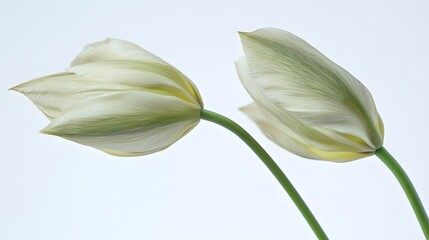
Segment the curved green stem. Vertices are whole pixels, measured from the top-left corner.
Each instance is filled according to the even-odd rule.
[[[258,143],[252,136],[241,127],[233,121],[222,115],[203,109],[201,112],[201,119],[213,122],[222,126],[228,129],[234,133],[239,137],[252,149],[268,168],[289,195],[296,205],[318,238],[324,240],[328,238],[319,224],[297,191],[292,184],[279,167],[269,155]]]
[[[413,209],[422,229],[426,239],[429,239],[429,220],[427,214],[417,193],[411,181],[403,169],[390,153],[383,147],[381,147],[374,152],[392,172],[399,182],[405,193]]]

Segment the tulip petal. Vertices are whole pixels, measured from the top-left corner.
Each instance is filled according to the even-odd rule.
[[[75,60],[71,63],[71,67],[66,70],[75,73],[84,73],[95,76],[98,79],[102,79],[111,74],[113,81],[120,81],[122,74],[129,76],[133,74],[130,70],[137,66],[136,70],[144,70],[147,68],[151,68],[147,74],[146,80],[135,78],[133,80],[125,79],[128,84],[142,85],[141,81],[147,81],[148,76],[149,78],[159,79],[160,75],[168,75],[165,77],[174,76],[170,78],[170,82],[173,80],[182,87],[185,94],[191,93],[192,96],[196,96],[192,102],[197,102],[203,107],[203,103],[201,97],[194,83],[178,70],[157,56],[142,48],[137,45],[130,42],[118,39],[108,38],[106,40],[87,45]],[[109,74],[102,74],[108,70],[103,64],[108,64],[116,63],[122,66],[129,64],[131,65],[121,70],[116,68],[117,72],[113,69]],[[140,62],[140,68],[136,65]],[[112,74],[114,71],[117,74]]]
[[[128,60],[111,60],[109,61],[105,61],[89,63],[75,66],[68,68],[67,71],[74,73],[88,79],[101,82],[108,82],[127,85],[134,87],[139,87],[152,88],[161,91],[165,88],[170,94],[174,94],[184,100],[192,103],[202,105],[202,101],[197,89],[194,87],[189,79],[179,71],[173,67],[157,63]]]
[[[123,40],[111,38],[107,38],[106,40],[87,45],[77,57],[77,58],[72,61],[71,66],[94,62],[109,60],[119,60],[123,59],[130,60],[135,60],[149,62],[153,62],[163,64],[168,64],[160,58],[146,50],[133,43]]]
[[[292,135],[294,135],[288,128],[284,127],[283,123],[278,120],[274,116],[254,103],[239,109],[243,112],[256,123],[263,133],[271,140],[280,146],[295,154],[303,157],[312,159],[333,160],[339,162],[346,162],[371,155],[373,153],[338,152],[332,151],[325,151],[306,145],[301,141],[293,138]]]
[[[304,125],[345,134],[345,138],[350,139],[351,135],[363,140],[368,149],[375,149],[383,145],[380,130],[379,117],[374,102],[370,93],[358,80],[345,70],[330,60],[305,41],[294,35],[285,31],[273,28],[268,28],[249,33],[240,33],[250,75],[253,77],[254,87],[263,93],[267,101],[273,103],[284,112],[292,116],[296,120],[290,122],[289,127],[297,125],[297,121]],[[295,132],[301,135],[305,129],[301,129]]]
[[[273,115],[266,111],[262,108],[257,106],[257,104],[253,103],[239,109],[244,113],[257,124],[264,134],[270,139],[282,147],[298,155],[308,158],[318,158],[307,150],[300,141],[296,141],[293,137],[290,137],[295,134],[287,128],[283,127],[283,124],[278,120]]]
[[[79,76],[72,73],[63,72],[26,82],[10,89],[20,92],[26,96],[50,119],[54,118],[71,108],[78,102],[85,98],[92,97],[114,92],[130,90],[134,88],[129,86],[107,82],[103,83],[94,81],[89,81]]]
[[[335,151],[335,149],[344,149],[345,151],[358,152],[367,152],[372,150],[370,147],[357,143],[349,138],[335,131],[314,126],[307,125],[288,112],[284,110],[282,106],[278,102],[274,102],[267,96],[265,91],[263,91],[257,86],[257,82],[250,73],[246,60],[248,58],[241,58],[236,63],[237,71],[243,84],[246,89],[259,105],[258,107],[262,108],[271,114],[289,130],[286,130],[290,133],[291,137],[305,144],[305,145],[314,146],[325,151]]]
[[[199,122],[200,107],[191,104],[175,97],[167,96],[141,91],[128,91],[103,95],[83,100],[63,114],[52,120],[50,124],[40,132],[58,136],[105,151],[111,154],[122,156],[131,156],[144,155],[164,149],[174,143],[194,127]]]

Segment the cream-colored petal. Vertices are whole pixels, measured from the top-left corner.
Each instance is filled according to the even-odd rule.
[[[132,60],[108,60],[104,61],[90,63],[74,66],[67,69],[67,71],[74,73],[83,77],[84,78],[102,82],[106,82],[117,83],[127,85],[134,87],[140,87],[151,88],[155,90],[168,92],[168,94],[172,94],[186,101],[196,104],[203,105],[199,92],[189,79],[179,71],[170,65],[166,65],[153,62],[144,62]]]
[[[70,108],[83,99],[106,94],[133,89],[133,87],[109,82],[102,83],[95,81],[90,81],[72,73],[64,72],[26,82],[10,89],[20,92],[26,96],[51,120]]]
[[[345,151],[358,152],[366,152],[371,150],[371,148],[356,141],[333,130],[321,128],[317,126],[311,126],[304,123],[302,121],[291,114],[282,107],[281,102],[273,101],[268,97],[266,96],[266,92],[261,90],[257,85],[257,82],[249,72],[249,68],[247,67],[246,58],[242,58],[236,62],[237,71],[244,86],[260,107],[271,114],[288,129],[292,138],[299,140],[307,145],[312,146],[325,151],[332,151],[336,149],[344,149]]]
[[[376,108],[370,93],[358,80],[345,70],[327,58],[305,41],[292,34],[282,30],[272,28],[268,28],[249,33],[240,33],[250,74],[254,79],[256,87],[264,94],[266,98],[306,125],[339,132],[362,139],[367,147],[375,149],[382,145],[382,141]]]
[[[169,146],[179,139],[194,127],[199,121],[199,116],[201,108],[172,96],[164,96],[148,92],[136,91],[127,91],[86,99],[53,120],[42,132],[58,136],[105,151],[111,154],[124,156],[143,155],[161,150]]]
[[[126,73],[130,68],[135,67],[140,61],[140,67],[144,69],[146,68],[150,68],[148,75],[154,74],[158,76],[149,76],[155,79],[159,79],[159,74],[162,75],[179,84],[187,94],[191,95],[194,102],[198,102],[202,107],[203,103],[201,97],[194,83],[178,70],[157,56],[133,43],[118,39],[107,38],[106,40],[87,45],[77,58],[72,62],[71,67],[66,70],[75,73],[84,72],[90,75],[101,75],[94,73],[98,71],[102,73],[108,70],[104,69],[103,63],[116,63],[122,66],[129,64],[131,66],[125,66],[122,72],[114,71],[119,74],[132,75],[132,72]],[[137,78],[127,83],[135,83],[139,85],[139,79]],[[117,75],[112,75],[111,79],[117,78]],[[105,78],[107,74],[100,76]],[[89,69],[92,69],[91,73],[89,73]]]
[[[317,159],[317,156],[313,154],[304,147],[305,144],[296,139],[293,138],[294,133],[287,128],[271,114],[263,109],[257,106],[257,104],[253,103],[239,109],[245,113],[248,117],[254,121],[265,135],[280,146],[290,151],[291,152],[304,157],[313,159]]]
[[[127,135],[120,135],[116,138],[110,141],[106,141],[107,138],[102,138],[98,137],[94,138],[75,138],[70,140],[86,145],[95,147],[109,154],[117,156],[128,157],[146,155],[160,151],[170,146],[184,136],[198,124],[198,120],[193,121],[183,121],[174,123],[144,132],[138,132]]]
[[[71,64],[71,66],[94,62],[109,60],[121,60],[121,59],[142,61],[147,62],[153,62],[168,65],[167,63],[160,58],[146,50],[133,43],[123,40],[111,38],[107,38],[106,40],[87,45],[83,50]]]
[[[293,153],[306,158],[312,159],[333,161],[336,162],[345,162],[361,158],[372,155],[374,152],[362,153],[348,152],[328,151],[324,151],[305,144],[299,140],[292,137],[293,133],[279,121],[273,115],[254,103],[239,109],[242,111],[251,119],[255,122],[264,134],[275,143]]]

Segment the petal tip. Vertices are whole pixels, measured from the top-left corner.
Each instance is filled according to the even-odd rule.
[[[239,107],[238,110],[242,112],[245,112],[247,107],[249,107],[247,105],[245,106]]]
[[[38,131],[41,132],[39,133],[50,135],[57,135],[56,131],[51,127],[50,126],[49,124],[48,126],[47,126],[44,128]]]
[[[252,32],[248,32],[238,31],[237,32],[240,37],[241,38],[246,37],[250,37],[251,33]]]
[[[241,64],[244,64],[242,63],[246,61],[246,60],[245,56],[241,56],[240,58],[235,61],[234,60],[234,65],[236,66],[237,70]]]
[[[8,91],[15,91],[21,93],[21,89],[23,84],[18,84],[20,85],[17,85],[8,89]]]
[[[108,37],[106,38],[102,41],[102,43],[107,44],[111,44],[115,42],[117,42],[124,41],[116,38]]]
[[[19,92],[18,88],[17,87],[17,86],[13,87],[12,87],[7,90],[10,91],[14,91]]]
[[[246,115],[250,112],[255,108],[255,103],[252,103],[248,104],[239,108],[238,108],[241,112],[246,114]]]
[[[44,129],[39,130],[39,133],[50,135],[53,135],[52,131],[51,131],[48,129],[44,128]]]

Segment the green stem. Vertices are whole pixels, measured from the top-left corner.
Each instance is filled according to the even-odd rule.
[[[257,141],[247,132],[241,127],[233,121],[224,116],[208,110],[203,109],[201,112],[201,119],[213,122],[222,126],[226,128],[234,133],[239,137],[252,149],[268,168],[289,195],[296,205],[318,238],[324,240],[328,238],[319,224],[297,191],[292,184],[279,167],[263,148],[259,145]]]
[[[405,172],[399,164],[389,152],[383,147],[381,147],[374,152],[392,172],[399,182],[405,193],[413,209],[422,229],[426,239],[429,239],[429,220],[427,214],[417,193],[411,181]]]

